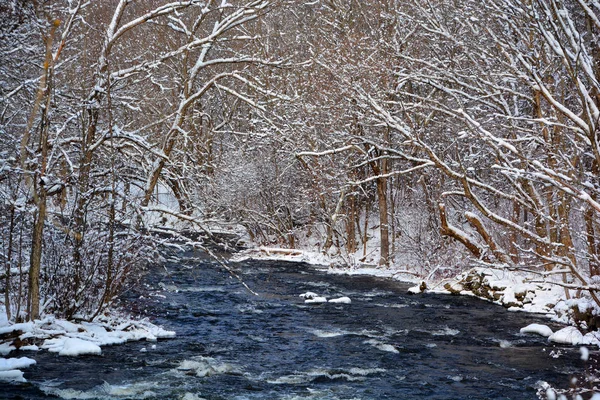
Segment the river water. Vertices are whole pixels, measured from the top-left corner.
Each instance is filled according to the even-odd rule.
[[[584,370],[577,348],[549,345],[544,337],[519,334],[519,329],[533,322],[549,324],[547,320],[531,315],[508,312],[502,308],[474,298],[428,294],[407,295],[407,284],[372,277],[331,275],[320,269],[304,264],[267,261],[246,261],[235,266],[243,280],[260,295],[254,296],[216,263],[189,255],[184,262],[174,262],[151,269],[141,290],[129,292],[125,299],[136,312],[151,316],[153,321],[177,332],[177,338],[156,342],[135,342],[103,349],[103,355],[67,358],[46,352],[22,354],[38,360],[38,364],[24,371],[29,384],[0,387],[0,398],[38,399],[48,396],[71,399],[465,399],[535,399],[538,382],[545,381],[559,387],[568,387],[569,377]],[[353,303],[308,305],[298,296],[308,290],[329,297],[349,296]]]

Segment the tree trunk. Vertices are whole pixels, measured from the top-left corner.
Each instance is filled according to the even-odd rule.
[[[387,178],[379,178],[377,181],[377,187],[379,211],[380,229],[380,255],[379,266],[389,266],[389,233],[388,212],[387,189]]]
[[[355,213],[356,215],[356,199],[354,195],[350,195],[348,199],[348,203],[346,207],[346,219],[345,223],[346,227],[346,249],[349,254],[355,253],[357,249],[356,236]]]
[[[363,263],[366,259],[367,254],[368,234],[369,215],[370,211],[370,203],[369,199],[367,199],[365,207],[365,216],[364,225],[363,240],[362,238],[363,244],[363,256],[361,260]]]
[[[519,252],[517,246],[518,236],[517,232],[512,228],[509,235],[509,241],[508,246],[512,262],[516,264],[519,262]],[[514,200],[513,203],[513,219],[516,224],[520,223],[521,207],[518,201]]]
[[[41,186],[38,202],[38,208],[34,220],[34,226],[32,238],[32,245],[30,261],[29,277],[28,284],[29,288],[28,293],[27,309],[28,313],[28,320],[32,320],[39,319],[40,313],[39,302],[40,304],[40,282],[39,282],[41,267],[41,260],[43,245],[43,235],[46,213],[46,198],[45,189]]]
[[[15,206],[11,204],[10,211],[10,217],[9,234],[6,253],[7,254],[5,264],[6,277],[5,278],[5,305],[7,320],[10,321],[11,319],[11,305],[10,301],[11,283],[11,271],[13,252],[13,238],[14,228],[15,210]]]

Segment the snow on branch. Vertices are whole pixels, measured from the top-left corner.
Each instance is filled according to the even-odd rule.
[[[345,152],[349,150],[357,149],[357,145],[351,144],[353,145],[342,146],[344,147],[324,151],[322,152],[304,152],[296,153],[295,157],[322,157],[324,156],[337,154]],[[358,149],[361,151],[363,150]]]
[[[347,183],[352,186],[357,186],[374,181],[395,176],[404,175],[408,174],[427,168],[436,166],[433,162],[429,161],[422,164],[403,170],[399,170],[393,171],[389,173],[384,174],[380,174],[376,176],[372,176],[363,180],[359,181],[351,181]]]

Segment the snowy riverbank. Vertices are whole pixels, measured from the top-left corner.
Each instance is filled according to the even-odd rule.
[[[171,338],[175,336],[175,332],[166,330],[149,322],[145,319],[137,320],[116,314],[98,317],[94,323],[86,322],[75,323],[48,316],[42,319],[31,322],[15,324],[9,324],[5,316],[5,310],[0,305],[0,381],[7,381],[26,382],[21,370],[37,363],[33,359],[26,357],[14,357],[21,356],[30,352],[45,351],[55,352],[62,356],[99,355],[102,351],[102,346],[116,345],[131,341],[145,340],[153,342],[163,338]]]

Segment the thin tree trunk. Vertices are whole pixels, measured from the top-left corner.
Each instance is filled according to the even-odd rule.
[[[7,246],[7,254],[5,268],[6,273],[5,282],[5,305],[7,320],[10,321],[11,319],[11,307],[10,296],[11,278],[11,271],[13,252],[13,235],[14,227],[15,209],[14,205],[11,205],[10,218],[9,232],[9,236]]]
[[[356,200],[354,195],[350,195],[348,200],[346,216],[346,249],[349,254],[355,253],[357,249],[356,246],[356,229],[355,222],[356,204]]]
[[[363,263],[366,259],[367,254],[368,234],[368,230],[370,207],[370,201],[367,199],[365,207],[365,218],[364,222],[363,243],[363,256],[361,260]]]
[[[387,189],[387,178],[379,178],[377,181],[377,187],[379,211],[380,227],[380,255],[379,266],[389,266],[389,233],[388,212]]]
[[[25,155],[30,138],[34,119],[39,109],[41,109],[39,146],[41,159],[37,169],[33,175],[33,180],[30,184],[33,190],[33,199],[37,209],[34,215],[34,225],[32,235],[32,243],[28,278],[27,315],[28,320],[38,319],[40,315],[39,305],[40,301],[40,276],[43,245],[43,234],[46,216],[46,190],[44,181],[46,172],[48,157],[48,150],[49,114],[51,103],[50,89],[52,85],[53,60],[52,47],[55,32],[60,24],[60,20],[54,20],[48,35],[44,37],[45,50],[44,69],[33,111],[21,143],[21,163],[25,171],[26,160]]]
[[[28,314],[28,320],[32,320],[39,319],[40,313],[40,285],[39,278],[40,278],[43,235],[46,213],[46,200],[45,189],[41,187],[38,202],[38,209],[35,216],[33,233],[32,238],[32,246],[30,262],[28,286],[29,287],[28,294],[27,308]]]

